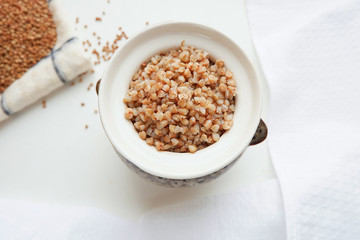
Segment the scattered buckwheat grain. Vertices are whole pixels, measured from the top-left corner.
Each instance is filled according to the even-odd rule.
[[[89,91],[90,91],[93,85],[93,83],[90,83],[87,89]]]
[[[46,100],[42,100],[42,108],[46,108]]]

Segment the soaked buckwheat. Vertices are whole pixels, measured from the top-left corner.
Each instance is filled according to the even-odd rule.
[[[183,41],[179,48],[173,49],[165,53],[151,57],[149,61],[143,63],[133,77],[126,95],[123,100],[126,105],[125,117],[132,122],[141,139],[145,140],[148,145],[155,146],[158,151],[188,152],[193,153],[218,141],[223,134],[233,126],[233,115],[235,107],[236,82],[231,71],[226,68],[222,60],[211,61],[207,52],[187,45]]]

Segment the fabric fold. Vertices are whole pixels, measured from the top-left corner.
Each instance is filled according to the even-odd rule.
[[[270,87],[272,97],[268,123],[269,129],[268,141],[273,163],[283,192],[288,238],[292,240],[303,239],[358,239],[360,234],[360,211],[360,192],[358,187],[360,182],[360,145],[357,137],[360,133],[360,94],[360,83],[357,79],[360,74],[359,62],[360,58],[359,32],[360,24],[360,2],[355,0],[337,1],[274,1],[248,0],[247,6],[251,31],[256,49]]]

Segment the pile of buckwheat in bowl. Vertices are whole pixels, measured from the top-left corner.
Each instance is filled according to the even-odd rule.
[[[158,151],[187,152],[193,153],[218,141],[223,134],[233,126],[233,115],[235,107],[236,82],[231,71],[226,69],[224,62],[220,60],[212,61],[208,53],[202,50],[186,45],[184,40],[179,47],[152,57],[141,65],[139,70],[134,74],[126,95],[123,100],[126,105],[125,117],[132,122],[141,139],[145,140],[148,145],[155,146]]]

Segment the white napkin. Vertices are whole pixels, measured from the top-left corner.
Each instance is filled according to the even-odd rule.
[[[77,77],[78,75],[87,71],[92,67],[92,63],[86,56],[82,48],[80,40],[77,38],[72,25],[69,20],[61,5],[61,1],[57,0],[48,0],[50,10],[53,15],[54,22],[56,26],[57,40],[55,45],[50,54],[42,59],[35,65],[28,70],[25,74],[10,85],[0,96],[0,121],[7,119],[10,115],[19,111],[38,100]]]
[[[222,239],[230,240],[234,239],[251,240],[285,240],[285,225],[281,197],[277,180],[269,180],[249,188],[222,195],[208,197],[201,199],[160,208],[145,214],[137,221],[130,221],[93,208],[83,207],[73,207],[61,205],[36,204],[11,200],[0,200],[0,239],[13,240],[23,239],[34,240],[61,240],[66,239],[83,240],[107,240],[130,239],[138,240],[147,239],[170,239],[174,240],[193,239],[205,239],[209,240]]]
[[[288,239],[344,239],[349,240],[360,239],[360,80],[360,2],[356,0],[331,1],[325,0],[312,1],[248,0],[248,11],[250,24],[256,48],[271,90],[272,99],[269,124],[269,142],[271,154],[284,196],[287,231]]]

